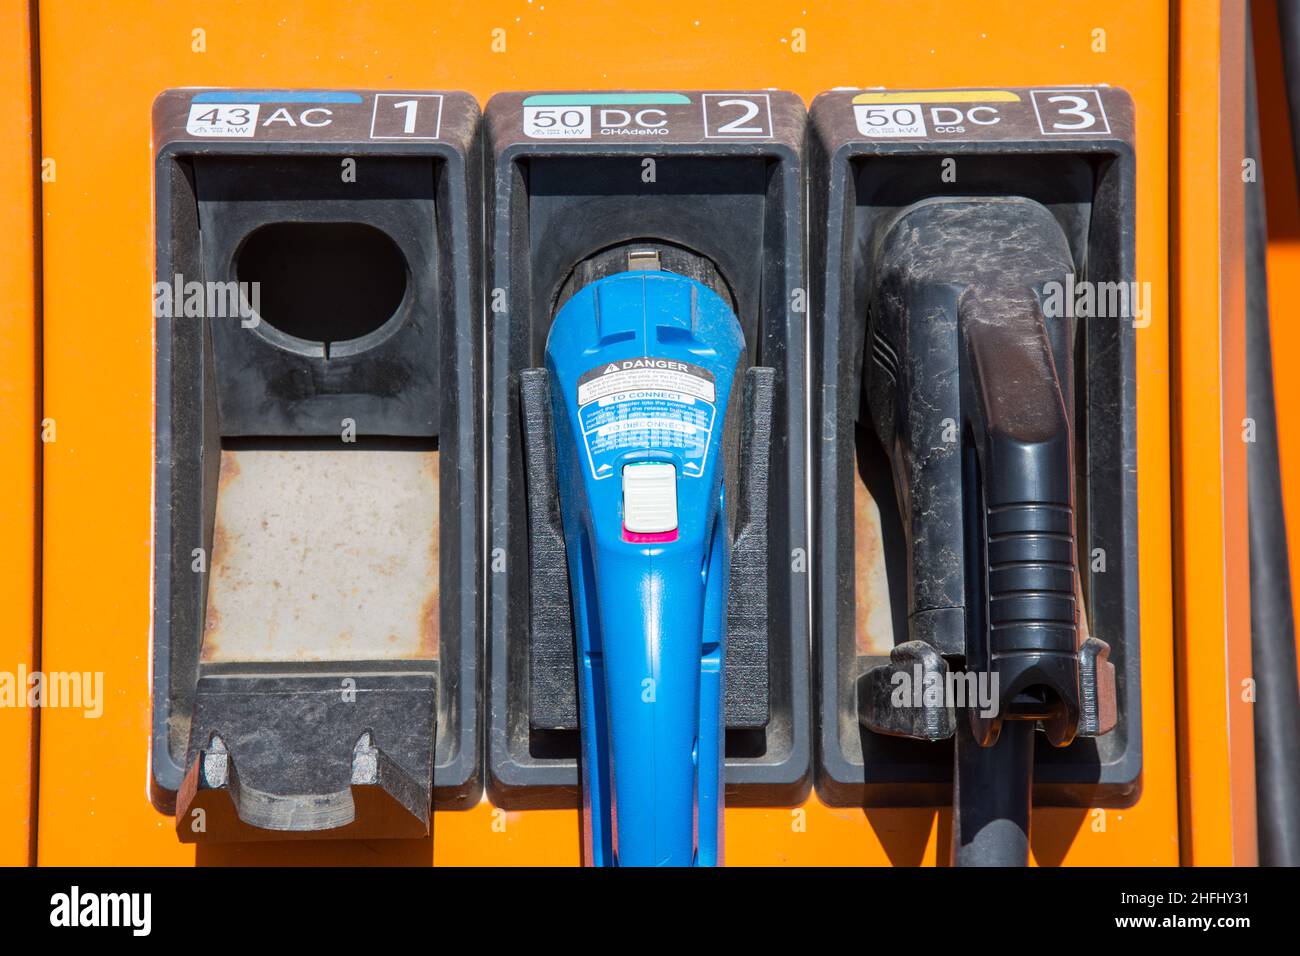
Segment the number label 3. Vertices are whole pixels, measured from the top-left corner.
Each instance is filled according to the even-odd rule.
[[[1067,135],[1071,134],[1108,135],[1110,130],[1099,91],[1090,89],[1070,90],[1032,90],[1031,95],[1040,130],[1045,135]]]

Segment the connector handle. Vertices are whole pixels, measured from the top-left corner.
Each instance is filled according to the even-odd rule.
[[[965,289],[959,302],[962,349],[963,416],[973,454],[968,456],[966,506],[979,512],[968,525],[977,530],[973,558],[982,573],[968,573],[968,580],[982,591],[968,604],[975,616],[968,629],[967,669],[991,669],[998,674],[999,709],[993,717],[971,716],[976,742],[988,747],[996,741],[1003,718],[1041,720],[1052,744],[1066,746],[1078,732],[1080,695],[1077,584],[1071,421],[1040,301],[1032,288],[1019,284],[979,283]],[[1066,354],[1060,358],[1069,368],[1069,337],[1063,337]]]

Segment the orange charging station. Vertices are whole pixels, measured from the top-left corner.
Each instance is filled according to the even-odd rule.
[[[0,10],[0,114],[9,133],[0,143],[0,301],[1,420],[0,669],[102,676],[98,715],[71,708],[1,707],[0,862],[7,866],[409,865],[428,866],[578,866],[583,860],[583,814],[573,800],[549,807],[495,801],[492,782],[430,816],[428,837],[189,843],[178,839],[173,805],[157,795],[152,768],[155,480],[155,234],[158,169],[151,110],[163,91],[196,88],[252,90],[464,91],[484,109],[495,94],[517,90],[786,90],[808,106],[830,89],[950,91],[1116,87],[1132,98],[1134,271],[1150,290],[1150,316],[1134,330],[1137,603],[1140,610],[1140,782],[1122,801],[1035,809],[1029,851],[1036,866],[1249,866],[1258,862],[1251,666],[1250,554],[1247,517],[1245,200],[1252,187],[1234,172],[1253,157],[1267,174],[1268,260],[1279,442],[1288,529],[1300,529],[1300,382],[1287,374],[1300,337],[1287,312],[1300,276],[1300,225],[1274,5],[1255,3],[1253,30],[1263,155],[1247,154],[1244,68],[1250,24],[1243,5],[1225,0],[1024,3],[988,2],[663,3],[648,11],[628,4],[563,0],[426,4],[303,0],[291,3],[19,0]],[[724,855],[729,866],[934,866],[948,862],[952,821],[949,806],[841,806],[823,800],[810,775],[802,794],[773,806],[728,800]],[[1293,593],[1300,593],[1300,563],[1292,559]],[[489,283],[483,322],[493,321]]]

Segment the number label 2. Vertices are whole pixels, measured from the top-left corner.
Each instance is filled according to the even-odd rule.
[[[702,96],[705,138],[772,138],[772,125],[770,99],[767,94],[730,94],[708,93]]]

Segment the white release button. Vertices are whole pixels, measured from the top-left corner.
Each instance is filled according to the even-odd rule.
[[[640,534],[655,534],[676,530],[678,522],[676,494],[676,467],[672,464],[644,463],[627,465],[623,470],[623,524],[628,532]]]

